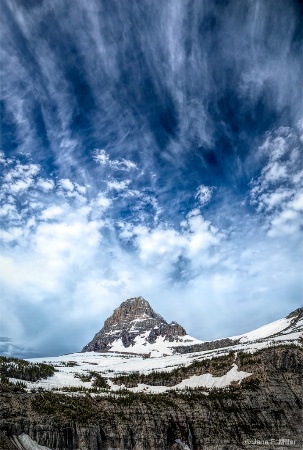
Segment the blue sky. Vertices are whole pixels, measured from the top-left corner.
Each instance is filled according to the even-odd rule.
[[[174,0],[163,2],[140,0],[41,1],[3,0],[1,19],[1,149],[0,231],[1,334],[47,355],[80,350],[101,327],[107,316],[126,298],[143,295],[165,319],[179,321],[191,335],[204,340],[242,333],[285,315],[302,304],[302,148],[303,136],[302,93],[302,5],[300,1],[268,0],[198,1]]]

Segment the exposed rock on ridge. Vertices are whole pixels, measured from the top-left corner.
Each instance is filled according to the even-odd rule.
[[[135,344],[135,338],[138,336],[144,336],[146,343],[155,343],[158,337],[162,337],[165,341],[170,342],[179,341],[179,338],[187,334],[184,328],[176,322],[167,323],[164,318],[153,310],[148,302],[142,297],[135,297],[127,300],[122,303],[104,323],[104,327],[95,335],[92,341],[83,348],[82,352],[93,351],[101,352],[111,350],[113,343],[121,339],[123,346],[127,348]]]

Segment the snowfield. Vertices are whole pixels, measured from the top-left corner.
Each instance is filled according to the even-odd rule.
[[[41,387],[48,390],[67,387],[92,387],[92,381],[84,382],[74,375],[78,374],[87,375],[90,371],[97,372],[107,379],[111,391],[118,391],[122,387],[114,384],[115,376],[138,372],[144,374],[148,374],[154,371],[164,371],[168,372],[181,366],[187,366],[194,362],[227,354],[232,350],[236,352],[240,351],[251,352],[283,343],[285,344],[296,343],[303,335],[303,318],[293,324],[291,319],[281,319],[251,332],[232,338],[239,340],[238,344],[217,349],[183,354],[173,354],[173,346],[181,343],[169,343],[170,351],[166,351],[168,343],[161,338],[154,344],[146,345],[145,336],[138,337],[134,346],[126,348],[117,343],[115,352],[100,353],[94,352],[76,353],[54,357],[27,359],[32,363],[45,362],[54,365],[58,371],[50,378],[34,382],[26,382],[28,389]],[[162,386],[150,386],[142,384],[128,390],[135,392],[158,393],[167,391],[171,389],[185,389],[191,387],[212,388],[229,386],[231,382],[239,382],[252,374],[239,371],[235,364],[227,373],[220,377],[216,377],[211,374],[195,375],[172,387]],[[190,344],[202,342],[194,339]],[[189,339],[189,336],[184,336],[184,340]],[[150,357],[145,356],[150,352]]]
[[[231,339],[240,339],[240,342],[248,342],[253,341],[259,339],[263,339],[281,332],[290,326],[292,319],[290,318],[283,318],[261,327],[257,329],[247,333],[245,335],[235,336],[231,337]]]

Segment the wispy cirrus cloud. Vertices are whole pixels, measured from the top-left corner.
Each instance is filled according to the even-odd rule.
[[[277,116],[282,117],[279,124],[297,121],[300,111],[296,88],[301,77],[300,45],[295,45],[300,23],[299,8],[293,0],[287,8],[279,1],[283,14],[274,6],[275,2],[264,5],[262,1],[249,2],[244,6],[238,1],[223,5],[211,4],[203,5],[199,2],[169,1],[162,5],[144,2],[144,6],[113,1],[110,6],[93,0],[77,7],[78,14],[68,3],[54,6],[50,1],[32,8],[12,2],[4,2],[2,18],[3,54],[2,75],[3,115],[8,128],[3,134],[3,145],[45,161],[63,177],[69,177],[76,172],[80,183],[88,182],[93,186],[99,182],[87,155],[95,148],[106,149],[108,160],[99,154],[99,164],[110,164],[115,170],[127,170],[139,163],[147,179],[150,172],[159,172],[169,189],[181,176],[191,191],[198,186],[201,173],[205,178],[204,183],[212,186],[219,172],[230,183],[247,173],[241,166],[247,154],[250,143],[255,141],[256,136],[277,124]],[[189,158],[193,158],[191,180],[185,178]]]
[[[103,149],[96,149],[93,153],[93,159],[99,164],[104,167],[109,167],[109,168],[123,171],[127,171],[135,169],[139,169],[138,168],[137,164],[136,164],[130,160],[123,158],[120,160],[114,159],[110,159],[110,158],[107,152]]]
[[[294,237],[300,236],[301,228],[303,224],[303,194],[302,185],[303,179],[302,156],[303,131],[302,122],[299,122],[295,128],[281,127],[268,135],[265,141],[259,149],[260,154],[265,158],[266,162],[259,177],[252,181],[250,194],[252,203],[257,206],[257,211],[263,215],[269,236],[273,237],[277,236],[290,235]]]
[[[301,184],[300,140],[302,57],[302,9],[297,0],[271,0],[212,2],[169,0],[165,2],[98,1],[92,0],[75,5],[69,2],[21,2],[3,0],[1,18],[1,146],[6,155],[0,153],[2,180],[0,191],[2,290],[8,317],[4,324],[8,333],[18,332],[40,348],[52,352],[78,350],[100,326],[101,319],[128,296],[145,295],[164,316],[179,321],[200,338],[218,337],[213,330],[220,329],[221,336],[240,333],[287,313],[301,302],[299,239],[302,207]]]
[[[262,319],[260,311],[268,299],[275,297],[277,312],[283,304],[287,290],[299,283],[300,264],[291,263],[293,252],[282,246],[278,255],[274,253],[277,243],[273,237],[273,243],[267,242],[262,232],[249,227],[249,217],[236,228],[222,229],[201,212],[205,202],[205,193],[210,193],[212,189],[204,185],[192,193],[193,199],[202,192],[202,200],[196,199],[201,208],[190,209],[179,224],[162,220],[160,210],[156,222],[157,199],[140,191],[134,191],[126,185],[123,191],[107,188],[97,193],[71,179],[43,179],[39,166],[28,175],[33,181],[27,185],[27,192],[10,190],[8,185],[1,191],[3,203],[2,209],[3,229],[0,236],[1,289],[8,316],[14,317],[13,321],[6,321],[1,325],[4,335],[12,335],[18,340],[24,340],[38,351],[50,353],[77,350],[91,337],[91,330],[99,328],[104,317],[124,298],[140,294],[146,296],[164,316],[180,321],[193,334],[203,339],[213,338],[235,333],[235,329],[219,320],[221,333],[214,333],[214,322],[218,323],[217,310],[221,309],[233,324],[232,313],[238,321],[243,311],[250,311],[237,333],[254,326],[249,318],[254,315],[258,320]],[[8,175],[17,173],[22,177],[31,163],[14,160],[7,161],[3,156],[6,168],[5,176],[13,183],[19,178]],[[194,318],[187,312],[202,307],[208,310],[208,322],[201,327],[200,318]],[[132,203],[127,210],[133,212],[121,220],[121,198]],[[57,323],[55,329],[49,322],[49,316]],[[75,340],[74,327],[81,329]],[[45,192],[44,181],[52,188]],[[171,310],[172,304],[176,305],[173,317]],[[66,340],[62,345],[63,327]],[[182,308],[185,297],[187,309]],[[286,261],[291,272],[285,270]],[[274,281],[269,286],[268,278]],[[53,338],[55,332],[59,341]],[[207,196],[208,203],[213,200]],[[32,324],[38,320],[38,326]]]

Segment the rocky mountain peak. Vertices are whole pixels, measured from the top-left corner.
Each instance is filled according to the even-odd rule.
[[[109,327],[117,325],[125,326],[127,327],[131,322],[150,319],[161,320],[165,323],[165,320],[151,308],[150,303],[141,296],[128,299],[121,304],[105,322],[103,327]]]
[[[123,348],[131,350],[138,342],[139,338],[141,345],[153,344],[160,338],[164,341],[170,342],[179,341],[181,336],[186,336],[187,334],[184,328],[176,322],[171,322],[169,325],[162,316],[154,311],[147,300],[140,296],[128,299],[121,304],[104,323],[104,327],[96,334],[91,342],[84,347],[82,351],[109,351],[115,349],[119,346]]]

